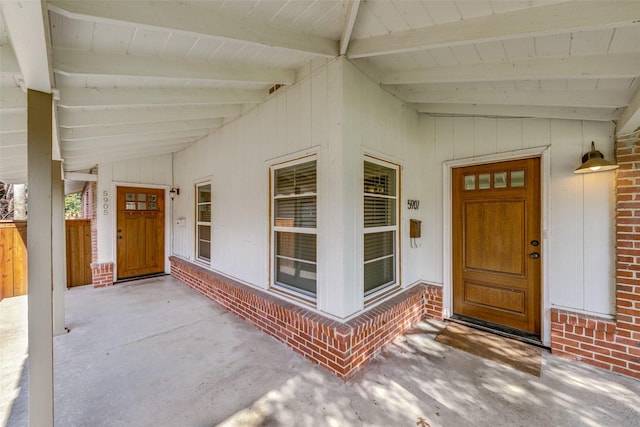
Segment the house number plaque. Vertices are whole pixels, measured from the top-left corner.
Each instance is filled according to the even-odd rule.
[[[108,215],[109,204],[109,200],[108,196],[109,194],[107,190],[106,190],[104,191],[103,192],[103,215]]]
[[[419,200],[415,200],[409,199],[407,201],[408,209],[411,210],[418,210],[420,201]]]

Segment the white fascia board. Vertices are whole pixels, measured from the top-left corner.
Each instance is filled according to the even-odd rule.
[[[352,40],[347,54],[351,58],[356,58],[413,51],[433,48],[464,45],[476,43],[570,32],[591,29],[608,28],[618,26],[632,25],[640,20],[640,8],[637,0],[622,1],[571,1],[527,8],[508,12],[461,20],[453,22],[366,38]]]
[[[231,40],[274,48],[279,48],[326,57],[335,57],[338,53],[338,41],[289,30],[266,24],[222,15],[211,9],[181,2],[154,2],[132,1],[124,2],[88,1],[49,1],[48,6],[50,11],[72,18],[93,22],[100,22],[131,27],[140,27],[182,33],[198,37]]]
[[[228,63],[219,63],[164,59],[127,55],[99,53],[58,48],[53,50],[53,67],[55,72],[66,75],[87,75],[158,78],[171,79],[190,79],[208,81],[275,84],[293,84],[295,80],[295,70],[278,69],[247,65],[235,65]]]

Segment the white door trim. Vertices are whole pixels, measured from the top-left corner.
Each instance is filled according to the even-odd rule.
[[[549,191],[551,146],[542,146],[522,150],[518,150],[482,156],[451,160],[443,162],[443,314],[443,318],[449,318],[453,313],[452,255],[452,190],[451,175],[453,167],[469,166],[494,162],[498,162],[535,157],[540,157],[540,177],[542,229],[542,248],[548,248]],[[550,345],[551,333],[549,296],[548,287],[547,250],[542,250],[541,293],[541,339],[544,345]]]

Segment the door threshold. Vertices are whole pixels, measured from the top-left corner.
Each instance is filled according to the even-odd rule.
[[[133,276],[125,278],[118,279],[114,284],[124,283],[127,282],[146,279],[152,278],[161,277],[168,275],[167,273],[161,272],[162,273],[157,273],[142,275]]]
[[[455,314],[448,318],[447,320],[480,330],[513,339],[545,349],[550,349],[543,344],[538,335],[525,331],[469,317]]]

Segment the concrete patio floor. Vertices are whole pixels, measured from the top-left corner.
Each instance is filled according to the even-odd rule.
[[[172,278],[166,277],[126,283],[103,289],[84,287],[67,290],[65,299],[68,334],[54,338],[55,422],[59,426],[416,426],[421,417],[430,426],[640,426],[640,382],[547,354],[543,356],[542,374],[539,378],[446,346],[433,340],[446,323],[425,321],[389,346],[380,356],[346,383],[302,358],[281,343],[259,331]],[[26,296],[0,301],[0,425],[27,426],[26,353]]]

